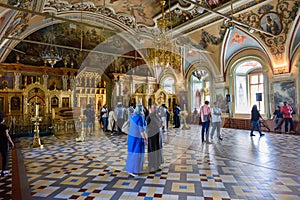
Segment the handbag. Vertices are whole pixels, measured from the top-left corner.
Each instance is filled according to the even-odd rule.
[[[203,115],[203,119],[206,123],[206,121],[210,121],[209,115]]]

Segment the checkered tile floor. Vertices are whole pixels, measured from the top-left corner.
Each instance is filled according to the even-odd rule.
[[[21,138],[22,153],[32,197],[52,199],[120,199],[124,200],[139,199],[147,200],[158,199],[174,199],[201,200],[218,199],[222,200],[231,199],[300,199],[300,136],[268,133],[263,137],[250,137],[248,131],[229,129],[222,129],[224,140],[220,141],[214,140],[213,144],[200,143],[200,127],[196,125],[191,125],[191,130],[170,129],[168,133],[163,133],[163,152],[165,161],[162,171],[152,173],[146,172],[137,177],[131,177],[124,171],[127,152],[127,135],[105,135],[101,131],[97,131],[84,142],[76,142],[75,135],[70,135],[57,137],[49,136],[41,138],[45,148],[29,148],[32,138]],[[147,158],[145,158],[144,168],[147,169]]]
[[[9,153],[8,165],[8,169],[11,169],[7,171],[10,172],[3,177],[0,176],[0,200],[7,200],[11,199],[12,187],[12,180],[11,171],[10,171],[12,168],[12,163],[11,150]],[[1,156],[0,157],[2,160]],[[0,171],[1,173],[1,169]]]

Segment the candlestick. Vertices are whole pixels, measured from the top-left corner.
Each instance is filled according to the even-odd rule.
[[[40,104],[36,103],[36,116],[39,116],[39,105]]]

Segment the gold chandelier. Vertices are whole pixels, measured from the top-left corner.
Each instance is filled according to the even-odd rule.
[[[167,35],[167,29],[171,22],[166,18],[166,14],[164,10],[164,7],[166,3],[166,1],[162,0],[160,2],[161,5],[162,17],[158,22],[158,27],[160,28],[161,32],[158,34],[154,35],[154,48],[148,49],[147,48],[147,53],[146,58],[148,62],[152,64],[156,67],[161,67],[161,69],[164,69],[168,67],[172,67],[173,69],[178,70],[180,71],[181,67],[181,56],[178,48],[175,41],[173,39],[172,28]]]

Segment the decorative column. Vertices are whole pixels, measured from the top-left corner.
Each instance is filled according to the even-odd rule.
[[[97,83],[98,85],[99,76],[97,74],[94,79],[94,87],[97,88],[98,87]],[[100,79],[101,81],[101,76]]]
[[[266,85],[266,87],[264,87],[264,96],[267,97],[263,103],[264,103],[265,111],[267,118],[268,119],[272,118],[271,117],[270,109],[271,103],[271,97],[269,89],[269,82],[268,69],[264,69],[263,72],[263,77],[267,77],[268,78],[264,79],[264,85]]]
[[[14,86],[15,89],[20,89],[20,84],[19,86],[21,73],[17,72],[14,72],[15,83]]]
[[[76,86],[79,87],[81,86],[81,76],[80,76],[76,78]]]
[[[298,69],[298,75],[297,73],[298,81],[297,79],[298,86],[298,90],[299,92],[300,84],[300,76],[299,78],[300,74],[300,57],[299,55],[298,61],[296,65],[296,66]],[[297,111],[296,116],[297,114],[297,119],[299,119],[300,115],[300,110],[298,106]],[[298,98],[297,98],[300,102],[300,93],[298,92],[297,91]]]
[[[63,91],[67,91],[67,86],[68,76],[64,75],[62,77],[63,87]]]
[[[230,72],[229,77],[229,88],[228,90],[231,97],[231,101],[229,103],[228,101],[229,116],[230,120],[233,116],[232,109],[232,103],[234,100],[233,92],[234,88],[233,89],[234,85],[233,80],[233,76]]]
[[[74,85],[75,81],[75,78],[72,74],[69,78],[70,82],[70,89],[73,90],[74,90],[74,89],[75,83]]]
[[[91,88],[93,86],[91,85],[92,79],[92,75],[91,74],[87,74],[87,85],[86,86]]]
[[[116,81],[116,97],[119,97],[120,93],[119,89],[120,85],[119,81]]]
[[[46,74],[44,74],[43,77],[43,85],[46,89],[47,87],[48,79],[48,75]]]
[[[120,87],[120,95],[123,96],[124,95],[123,90],[124,85],[124,81],[119,81]]]
[[[134,82],[133,77],[131,77],[132,79],[131,78],[130,90],[130,94],[134,94],[135,92],[135,86]]]
[[[42,146],[41,143],[39,135],[39,124],[42,120],[42,117],[39,116],[39,104],[37,101],[36,103],[35,116],[31,118],[31,120],[34,124],[34,133],[33,144],[30,146],[33,148],[40,147]]]

